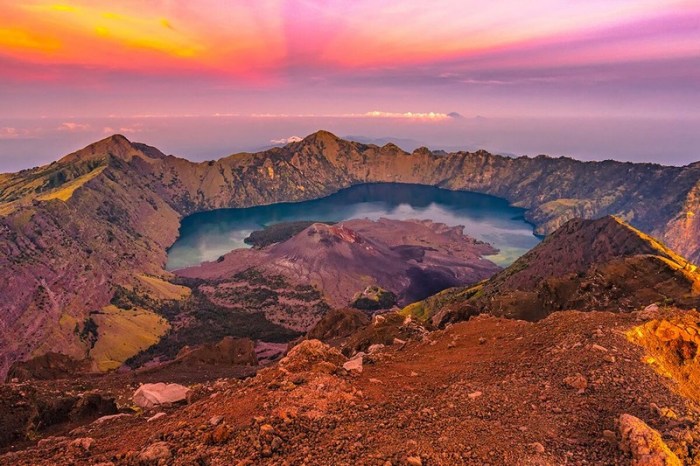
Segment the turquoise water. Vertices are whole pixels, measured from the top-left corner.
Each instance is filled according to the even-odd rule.
[[[452,191],[428,186],[386,183],[358,185],[324,198],[296,203],[283,203],[240,209],[222,209],[194,214],[183,219],[178,239],[169,250],[167,268],[173,270],[214,260],[233,249],[249,247],[243,241],[251,232],[274,223],[303,220],[330,221],[341,221],[355,218],[428,219],[452,226],[463,225],[465,234],[490,243],[500,250],[500,254],[487,257],[501,266],[507,266],[539,242],[539,238],[534,235],[532,226],[523,219],[523,209],[510,206],[506,200],[488,195],[469,192]]]

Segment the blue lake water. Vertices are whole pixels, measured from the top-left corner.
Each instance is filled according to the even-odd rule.
[[[506,200],[483,194],[447,190],[428,186],[404,184],[383,183],[358,185],[320,199],[295,203],[282,203],[248,208],[216,210],[194,214],[183,219],[178,239],[169,250],[167,268],[173,270],[214,260],[233,249],[250,247],[242,241],[253,231],[275,223],[304,220],[325,221],[341,221],[355,218],[428,219],[452,226],[463,225],[467,235],[490,243],[500,250],[500,254],[487,257],[499,265],[506,266],[537,244],[541,240],[534,235],[532,226],[523,219],[524,210],[510,205]]]

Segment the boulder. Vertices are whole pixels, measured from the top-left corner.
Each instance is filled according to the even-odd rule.
[[[682,466],[681,462],[665,443],[658,431],[653,429],[640,419],[634,416],[627,414],[622,414],[619,419],[619,427],[621,439],[620,448],[632,457],[631,462],[631,466]]]
[[[364,352],[359,352],[346,362],[343,364],[343,368],[348,371],[354,371],[360,373],[363,371],[363,358],[365,354]]]
[[[327,345],[318,340],[313,339],[303,341],[293,348],[290,351],[279,363],[279,367],[290,372],[319,371],[328,373],[330,369],[337,370],[347,360],[338,350]]]
[[[178,403],[186,400],[190,389],[180,384],[168,384],[162,383],[145,384],[141,385],[136,391],[133,396],[133,402],[138,406],[145,409],[153,408],[161,405]]]
[[[90,418],[96,418],[102,416],[116,414],[118,411],[114,398],[108,398],[99,393],[95,392],[96,393],[88,393],[79,398],[72,410],[71,415],[71,419],[78,420]]]

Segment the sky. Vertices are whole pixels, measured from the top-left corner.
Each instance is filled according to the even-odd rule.
[[[154,0],[89,1],[0,0],[0,173],[48,162],[115,131],[168,152],[198,160],[215,158],[242,150],[255,150],[324,128],[343,136],[375,141],[398,140],[409,150],[418,145],[440,148],[479,148],[511,154],[565,155],[585,159],[619,159],[683,165],[700,159],[700,0],[490,0],[401,0],[200,0],[196,1]]]

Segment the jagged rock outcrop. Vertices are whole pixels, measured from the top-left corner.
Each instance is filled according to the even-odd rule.
[[[678,392],[691,399],[700,402],[700,314],[696,311],[690,311],[681,315],[675,315],[669,318],[661,316],[629,330],[626,335],[629,340],[645,348],[648,355],[646,360],[661,375],[674,381],[677,385]]]
[[[247,338],[235,338],[228,336],[215,344],[205,344],[192,348],[186,347],[181,350],[173,362],[174,364],[195,365],[205,364],[206,365],[247,365],[254,366],[258,364],[255,349],[255,345],[253,341]]]
[[[167,248],[177,236],[179,218],[196,211],[318,198],[354,184],[369,182],[399,182],[429,184],[449,189],[468,190],[500,196],[528,210],[527,217],[541,233],[550,233],[573,217],[615,214],[664,241],[695,262],[700,258],[699,190],[700,164],[682,167],[611,162],[581,162],[565,158],[509,158],[484,152],[441,154],[424,151],[408,153],[390,145],[382,147],[345,141],[321,130],[296,143],[255,154],[236,154],[216,161],[197,163],[166,155],[153,148],[116,135],[100,141],[51,164],[0,177],[0,293],[4,298],[0,308],[0,376],[5,374],[12,362],[55,350],[79,359],[89,357],[101,334],[92,334],[88,314],[109,305],[116,286],[138,288],[141,274],[169,280],[164,268]],[[151,336],[131,345],[136,350]]]
[[[310,329],[306,336],[307,339],[316,339],[335,346],[352,335],[358,330],[364,327],[370,323],[370,318],[363,312],[358,310],[347,308],[341,309],[334,309],[325,314],[312,329]]]
[[[626,311],[636,310],[655,302],[672,304],[689,309],[700,306],[700,277],[696,266],[647,235],[635,229],[616,218],[609,216],[594,220],[571,220],[507,268],[490,279],[474,287],[449,290],[407,308],[403,312],[430,321],[435,325],[466,319],[473,315],[486,312],[494,315],[531,320],[540,319],[552,312],[564,309]]]
[[[206,364],[221,365],[233,365],[258,366],[258,359],[255,354],[255,342],[249,338],[241,338],[225,337],[216,344],[206,344],[192,348],[186,347],[182,349],[173,362],[174,364],[195,365]]]
[[[34,379],[39,380],[49,380],[69,377],[89,370],[89,365],[84,361],[78,361],[66,355],[52,352],[47,353],[25,361],[16,361],[10,368],[7,375],[7,380],[25,381]]]
[[[51,390],[39,389],[29,383],[0,385],[0,409],[3,414],[0,418],[0,448],[7,448],[11,443],[24,442],[36,438],[38,433],[62,425],[70,425],[79,422],[91,421],[101,416],[114,414],[118,411],[114,398],[102,394],[98,392],[79,394],[62,392],[58,390]]]

